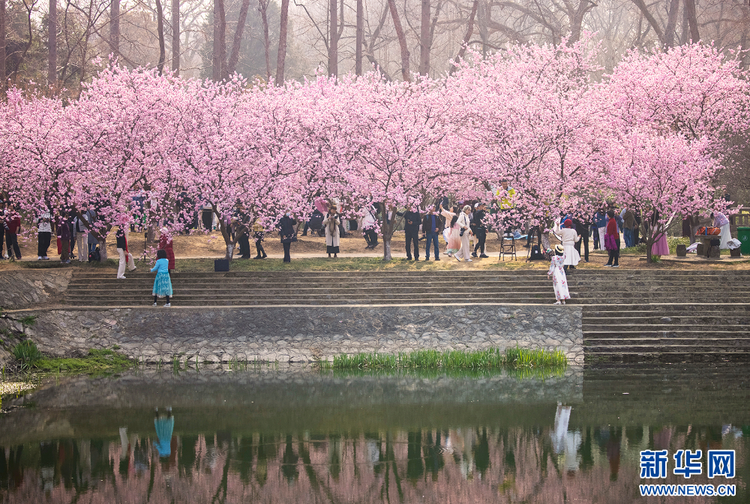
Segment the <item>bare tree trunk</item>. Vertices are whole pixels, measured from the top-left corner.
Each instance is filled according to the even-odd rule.
[[[698,42],[700,39],[699,31],[696,14],[695,0],[684,0],[684,7],[688,21],[690,29],[690,35],[693,42]]]
[[[212,80],[219,81],[225,78],[226,53],[226,20],[223,0],[214,0],[213,60],[212,69]]]
[[[270,41],[269,26],[267,12],[270,0],[259,0],[259,7],[261,14],[263,28],[266,70],[266,77],[267,81],[271,79],[270,60]]]
[[[281,3],[279,40],[277,58],[276,81],[276,85],[283,85],[284,81],[285,60],[287,41],[288,13],[289,7],[289,0],[282,0]]]
[[[362,75],[363,71],[362,64],[364,37],[364,11],[363,0],[357,0],[356,23],[356,37],[355,60],[355,75]]]
[[[659,25],[658,21],[654,17],[649,11],[644,1],[645,0],[632,0],[633,2],[639,9],[643,15],[649,23],[655,32],[660,42],[664,43],[664,33]]]
[[[111,50],[115,57],[119,57],[120,22],[120,0],[111,0],[110,19],[110,39],[109,41]]]
[[[431,39],[431,30],[430,13],[431,9],[430,0],[421,0],[420,43],[420,56],[419,71],[420,75],[427,76],[429,75],[430,67],[430,52],[432,40]]]
[[[670,0],[668,15],[668,19],[664,34],[664,44],[665,48],[669,48],[674,46],[675,32],[679,8],[679,0]]]
[[[48,66],[48,83],[55,86],[57,79],[57,14],[57,7],[56,0],[49,0],[48,27],[48,47],[49,51]]]
[[[329,0],[329,14],[330,18],[329,33],[328,64],[328,75],[336,77],[338,73],[338,4],[337,0]]]
[[[5,63],[6,55],[6,26],[5,22],[6,16],[6,4],[5,0],[0,0],[0,90],[4,90],[6,87],[6,67]]]
[[[401,53],[402,68],[401,68],[403,80],[409,83],[411,79],[410,72],[410,55],[404,31],[402,26],[400,20],[396,5],[394,0],[388,0],[389,9],[392,17],[399,42]]]
[[[474,23],[475,19],[478,9],[479,4],[479,0],[474,0],[468,23],[467,31],[463,40],[462,46],[454,60],[454,64],[450,66],[449,74],[452,75],[455,71],[459,62],[463,57],[466,51],[468,43],[469,42],[473,32]]]
[[[172,0],[172,60],[171,64],[173,72],[177,76],[179,76],[180,70],[180,0]]]
[[[165,50],[164,27],[163,11],[162,7],[161,0],[156,0],[157,24],[157,32],[159,43],[159,59],[157,64],[157,68],[160,75],[162,74],[165,62]]]
[[[234,35],[229,60],[227,67],[227,74],[233,74],[236,70],[236,66],[238,62],[242,39],[248,11],[249,9],[250,0],[243,0],[241,6],[237,26]],[[261,13],[264,14],[262,9],[263,7],[264,0],[259,0]]]

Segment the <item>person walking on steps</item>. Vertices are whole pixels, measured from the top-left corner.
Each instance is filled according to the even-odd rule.
[[[169,261],[167,258],[167,252],[163,249],[159,249],[157,252],[157,260],[154,267],[150,271],[152,272],[157,271],[152,292],[154,300],[153,305],[155,308],[159,297],[166,297],[166,302],[165,307],[171,307],[170,299],[173,294],[173,290],[169,270]]]
[[[604,238],[604,245],[608,252],[608,261],[605,267],[619,267],[620,237],[618,227],[613,210],[609,210],[607,213],[609,220],[606,226],[606,232]]]
[[[566,300],[570,300],[570,296],[565,269],[564,270],[565,254],[564,247],[559,243],[555,248],[555,255],[552,255],[550,267],[547,273],[548,279],[552,278],[556,300],[555,305],[564,305]]]

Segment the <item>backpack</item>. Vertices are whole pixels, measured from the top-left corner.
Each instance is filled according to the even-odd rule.
[[[308,223],[308,227],[313,230],[319,230],[323,227],[322,223],[325,217],[320,212],[316,212],[312,214],[312,215]]]
[[[538,260],[544,260],[545,258],[544,253],[543,255],[541,251],[539,245],[534,245],[531,247],[530,254],[528,259],[529,261]]]
[[[101,255],[99,247],[97,246],[94,251],[93,251],[89,254],[88,261],[91,262],[100,262],[101,260]]]

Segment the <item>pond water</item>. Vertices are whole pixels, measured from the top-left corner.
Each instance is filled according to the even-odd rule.
[[[19,398],[4,398],[0,418],[0,502],[15,503],[245,503],[513,503],[749,502],[750,405],[745,364],[697,365],[651,364],[573,367],[555,375],[483,374],[368,374],[320,372],[306,367],[266,368],[238,371],[200,369],[180,372],[145,370],[108,378],[72,377],[49,379],[39,390]],[[680,485],[683,492],[725,489],[732,497],[641,497],[640,484]],[[673,474],[677,450],[702,451],[687,467],[701,466],[702,474]],[[640,478],[644,467],[655,470],[643,456],[668,454],[666,479]],[[719,463],[708,478],[708,451],[715,462],[722,452],[734,454],[734,478],[727,478],[728,463]]]

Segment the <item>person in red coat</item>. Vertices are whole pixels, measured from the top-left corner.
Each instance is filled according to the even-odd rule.
[[[167,228],[162,228],[160,237],[158,249],[163,250],[166,252],[169,265],[168,266],[169,271],[175,270],[175,258],[173,250],[173,241],[171,236]]]
[[[7,249],[10,259],[13,260],[14,256],[19,260],[21,260],[21,254],[17,239],[17,235],[21,229],[21,221],[20,216],[13,207],[10,207],[6,215],[3,223],[4,227]]]

